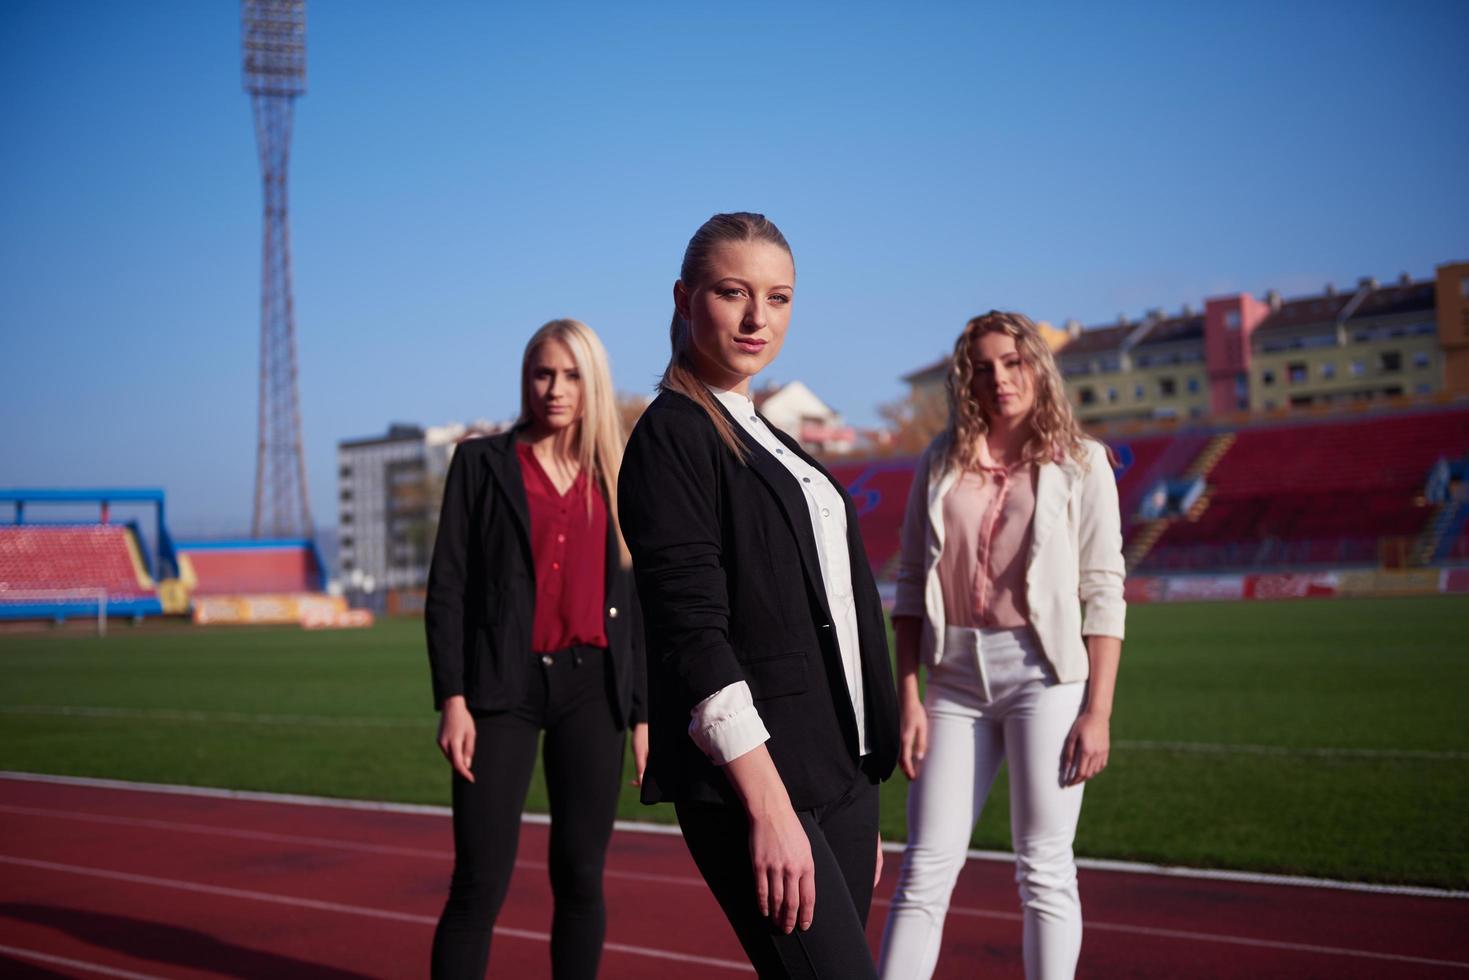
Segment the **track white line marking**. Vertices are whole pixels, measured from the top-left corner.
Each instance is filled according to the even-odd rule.
[[[365,811],[449,817],[452,809],[442,806],[356,800],[229,789],[9,771],[0,771],[0,779],[126,791]],[[1286,887],[1316,888],[1376,894],[1459,900],[1469,899],[1469,890],[1452,890],[1421,886],[1388,885],[1299,876],[1215,869],[1205,869],[1083,857],[1075,859],[1079,869]],[[623,832],[682,837],[677,825],[618,820],[613,826]],[[1014,864],[1015,856],[1010,852],[977,849],[966,852],[969,859]],[[521,815],[524,823],[549,826],[549,815],[528,813]],[[901,842],[884,843],[884,852],[900,854],[905,847]]]
[[[0,945],[0,953],[53,965],[73,968],[106,976],[122,978],[126,980],[165,980],[161,977],[122,969],[18,947]]]
[[[1464,969],[1469,969],[1469,962],[1445,960],[1407,955],[1293,942],[1230,936],[1219,934],[1086,920],[1083,924],[1083,931],[1101,931],[1161,938],[1283,950]],[[951,906],[949,912],[966,917],[1022,922],[1023,914]],[[873,898],[873,905],[889,906],[890,900]]]
[[[432,916],[200,883],[5,855],[0,855],[0,863],[37,869],[238,899],[422,925],[435,926],[438,920]],[[605,943],[604,950],[665,960],[703,965],[743,972],[754,972],[748,963],[618,943]],[[548,933],[497,926],[493,931],[497,935],[543,942],[551,941]]]
[[[1292,747],[1237,743],[1211,743],[1182,741],[1118,740],[1113,743],[1118,748],[1191,754],[1242,755],[1379,760],[1458,761],[1469,760],[1469,752],[1455,751],[1329,747]]]
[[[357,853],[395,856],[442,861],[452,865],[453,853],[449,848],[437,849],[417,848],[243,829],[165,820],[84,813],[57,809],[0,804],[0,813],[4,813],[180,833],[188,833],[234,839],[342,850]],[[704,886],[703,880],[697,877],[673,875],[606,868],[603,873],[606,877],[635,881],[686,886]],[[549,866],[542,861],[517,860],[514,867],[544,871]]]
[[[432,729],[432,719],[234,712],[162,708],[134,708],[110,706],[0,704],[0,714],[109,719],[149,720],[185,723],[225,723],[304,727]],[[1289,747],[1257,744],[1151,740],[1118,740],[1113,743],[1118,748],[1195,754],[1260,755],[1291,757],[1362,759],[1404,759],[1426,761],[1469,761],[1469,752],[1450,750],[1383,749],[1340,747]]]
[[[331,847],[366,853],[377,853],[451,860],[447,852],[340,841],[334,839],[229,829],[179,822],[83,814],[40,808],[0,805],[0,812],[134,826],[145,828],[275,842]],[[1304,952],[1469,969],[1469,962],[1450,961],[1400,954],[1182,930],[1088,920],[1084,928],[1099,931]],[[705,883],[698,877],[626,871],[607,868],[606,877],[700,888]],[[954,905],[949,911],[959,916],[1010,922],[1024,921],[1020,913]],[[0,856],[0,860],[132,880],[146,877],[31,860]],[[495,930],[522,938],[549,940],[549,936],[506,928]],[[517,861],[516,868],[545,870],[545,862]],[[639,947],[627,947],[621,950],[645,956],[663,953]],[[196,889],[235,894],[235,890],[197,884]],[[873,898],[873,906],[890,906],[890,899]],[[409,921],[435,921],[426,916],[409,917]],[[339,911],[357,908],[324,903]],[[681,958],[687,954],[668,953],[666,958]],[[606,948],[621,948],[609,943]]]
[[[433,718],[386,718],[205,711],[163,708],[141,709],[119,707],[63,705],[28,705],[0,704],[0,714],[164,721],[187,723],[234,723],[302,727],[391,728],[408,728],[432,730]]]

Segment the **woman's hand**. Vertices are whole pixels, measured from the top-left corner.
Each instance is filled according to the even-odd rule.
[[[787,802],[783,810],[751,819],[749,844],[757,891],[756,897],[762,915],[769,917],[777,928],[789,935],[797,924],[803,931],[809,929],[813,919],[815,898],[814,865],[809,839],[795,812]]]
[[[915,696],[900,699],[900,766],[910,781],[918,778],[928,746],[928,720],[925,706]]]
[[[649,726],[646,722],[635,724],[632,729],[631,740],[635,771],[635,776],[629,785],[636,786],[641,786],[648,758],[649,744]]]
[[[877,848],[874,879],[873,886],[875,889],[880,881],[882,875],[884,859],[880,831],[877,836]]]
[[[1075,721],[1066,739],[1062,762],[1062,785],[1072,786],[1088,780],[1102,771],[1107,766],[1110,743],[1110,721],[1108,717],[1084,710]]]
[[[769,917],[775,926],[788,934],[797,924],[803,931],[809,928],[813,920],[815,899],[814,862],[808,837],[791,804],[788,794],[765,745],[761,745],[724,764],[724,771],[741,798],[749,821],[749,847],[756,886],[756,899],[761,915]]]
[[[461,695],[447,697],[442,704],[437,743],[441,751],[457,773],[470,782],[474,782],[472,763],[476,738],[476,728],[474,720],[467,707],[465,698]]]

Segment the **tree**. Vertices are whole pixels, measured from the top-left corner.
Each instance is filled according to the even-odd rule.
[[[634,426],[651,401],[647,396],[633,393],[619,392],[616,396],[616,403],[622,426],[624,437],[630,435]]]
[[[878,413],[888,423],[891,437],[882,449],[883,454],[898,456],[915,455],[923,451],[937,434],[943,430],[947,422],[947,408],[942,387],[912,389],[905,398],[878,406]]]

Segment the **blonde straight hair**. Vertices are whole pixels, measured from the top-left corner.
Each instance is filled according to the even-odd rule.
[[[760,242],[777,245],[791,256],[790,247],[779,229],[762,214],[747,212],[715,214],[699,228],[689,242],[681,264],[680,280],[690,292],[702,285],[706,277],[710,253],[717,247],[731,243]],[[659,391],[676,391],[695,401],[709,417],[720,439],[742,464],[747,462],[748,455],[744,445],[711,393],[697,375],[690,354],[691,340],[689,324],[675,309],[670,327],[671,357],[658,386]]]
[[[1069,456],[1084,468],[1087,464],[1084,442],[1086,437],[1075,418],[1060,373],[1050,349],[1034,323],[1021,313],[994,310],[970,320],[956,341],[946,384],[949,408],[947,464],[951,467],[970,470],[978,467],[980,442],[988,435],[989,423],[971,389],[975,370],[972,357],[974,341],[987,333],[1000,332],[1013,338],[1021,358],[1033,374],[1034,402],[1030,415],[1032,437],[1022,449],[1022,458],[1031,463],[1053,462]]]
[[[632,562],[617,519],[617,484],[625,439],[613,389],[608,356],[599,338],[587,325],[575,319],[564,318],[548,322],[536,331],[527,343],[523,356],[521,376],[521,408],[517,427],[528,423],[532,420],[530,371],[531,361],[539,347],[548,341],[557,340],[564,344],[570,353],[581,379],[580,417],[574,423],[573,441],[580,468],[589,475],[587,504],[589,511],[593,505],[591,494],[594,480],[600,487],[606,499],[618,542],[620,563],[627,568]]]

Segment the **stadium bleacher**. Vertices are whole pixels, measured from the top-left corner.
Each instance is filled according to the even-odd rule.
[[[30,591],[34,592],[97,589],[117,598],[140,598],[153,594],[153,584],[136,560],[128,527],[115,525],[47,526],[13,525],[0,527],[0,585],[8,591]]]
[[[318,592],[324,589],[324,571],[314,544],[308,541],[242,541],[181,542],[177,544],[181,567],[187,568],[193,592],[197,596],[280,594]]]
[[[1422,533],[1435,510],[1421,496],[1431,466],[1444,455],[1469,451],[1469,412],[1458,410],[1241,429],[1207,476],[1209,502],[1197,519],[1172,522],[1138,567],[1148,572],[1371,564],[1379,562],[1384,539],[1412,540]]]
[[[54,619],[93,614],[100,600],[105,600],[107,615],[122,616],[156,615],[161,609],[155,585],[144,567],[133,530],[125,525],[103,524],[73,525],[14,525],[0,525],[0,618],[15,619],[43,618]]]
[[[1412,542],[1423,534],[1437,507],[1423,499],[1424,484],[1436,460],[1469,455],[1469,409],[1454,407],[1439,410],[1266,424],[1233,430],[1234,439],[1205,475],[1207,498],[1195,520],[1173,519],[1135,572],[1192,572],[1376,565],[1383,560],[1383,541]],[[828,467],[853,496],[870,562],[880,582],[894,579],[903,512],[915,460],[900,459],[862,462],[835,462]],[[1144,496],[1161,481],[1185,475],[1220,431],[1199,428],[1107,440],[1119,459],[1118,486],[1126,540],[1147,524],[1137,513]],[[1469,560],[1469,523],[1455,520],[1433,557],[1439,560]]]

